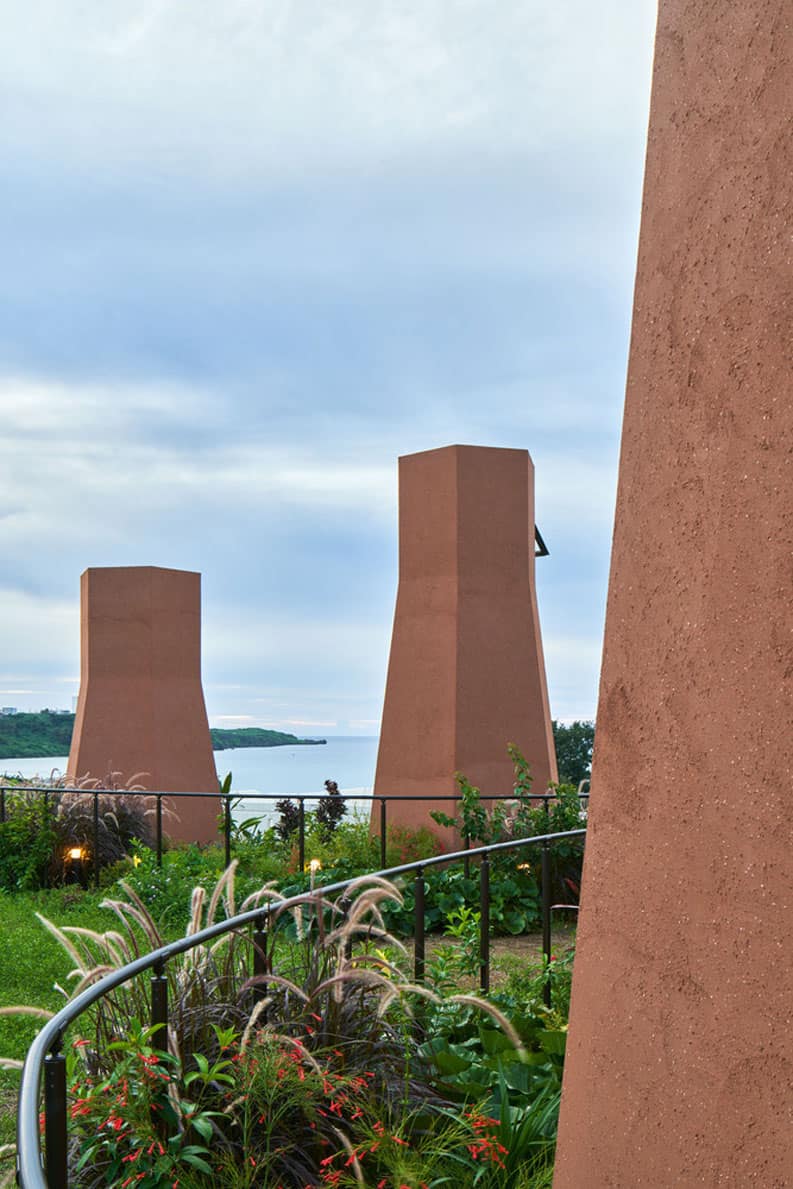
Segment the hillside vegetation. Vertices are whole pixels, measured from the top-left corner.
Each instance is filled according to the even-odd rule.
[[[60,713],[49,710],[0,716],[0,758],[52,757],[68,755],[75,718],[74,713]],[[261,728],[240,728],[236,729],[212,729],[210,733],[214,750],[236,748],[267,747],[321,743],[326,740],[302,739],[292,734]]]

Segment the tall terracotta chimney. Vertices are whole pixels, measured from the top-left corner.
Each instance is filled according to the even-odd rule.
[[[793,148],[791,109],[793,17],[790,0],[662,0],[659,14],[642,221],[579,933],[554,1189],[722,1186],[740,1189],[793,1185],[793,1065],[791,923],[793,904],[793,394],[791,375]]]
[[[200,574],[156,567],[88,568],[81,577],[81,683],[69,761],[69,774],[76,779],[89,775],[103,783],[109,773],[120,772],[122,783],[141,772],[139,782],[152,791],[217,793],[218,783],[201,682],[200,653]],[[167,819],[168,834],[185,840],[205,842],[216,838],[219,802],[211,798],[173,799],[169,806],[179,816]]]
[[[533,465],[526,450],[456,445],[402,457],[399,462],[400,502],[399,583],[374,793],[436,797],[458,792],[454,775],[460,770],[485,793],[511,793],[513,773],[506,744],[515,742],[530,760],[536,792],[545,792],[549,780],[557,778],[534,582],[535,550]],[[388,821],[408,826],[433,825],[428,813],[432,807],[453,814],[454,803],[437,801],[429,805],[407,800],[388,803]]]

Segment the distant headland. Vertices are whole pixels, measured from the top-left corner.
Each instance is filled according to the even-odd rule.
[[[327,740],[323,738],[301,738],[291,734],[269,729],[251,727],[247,728],[227,729],[212,728],[210,732],[214,750],[220,751],[235,748],[273,747],[287,745],[319,745],[326,744]]]
[[[75,715],[66,711],[43,710],[38,712],[0,713],[0,758],[54,757],[67,755],[70,747]],[[326,739],[304,739],[292,734],[264,728],[248,727],[231,729],[212,728],[210,732],[214,751],[233,749],[326,744]]]

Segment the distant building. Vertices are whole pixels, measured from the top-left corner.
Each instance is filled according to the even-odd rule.
[[[5,716],[9,716],[18,714],[18,709],[15,707],[0,707],[0,715]]]

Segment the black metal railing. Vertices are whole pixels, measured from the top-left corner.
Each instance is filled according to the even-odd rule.
[[[17,1124],[17,1180],[22,1189],[68,1189],[68,1107],[65,1058],[62,1049],[65,1031],[80,1015],[113,990],[141,974],[152,970],[150,1020],[152,1028],[168,1028],[168,983],[165,969],[170,959],[197,946],[204,945],[227,932],[253,928],[253,977],[264,974],[262,938],[268,934],[271,915],[306,901],[305,893],[244,912],[158,949],[110,973],[77,996],[44,1025],[30,1046],[22,1071]],[[415,880],[414,929],[414,980],[421,984],[425,975],[425,870],[448,863],[479,859],[480,885],[480,986],[485,994],[490,988],[490,856],[503,852],[533,846],[541,847],[541,893],[542,947],[546,968],[551,959],[551,914],[554,907],[551,903],[550,857],[554,842],[586,835],[583,829],[545,834],[435,856],[372,873],[386,880],[412,873]],[[346,891],[360,876],[317,888],[323,897]],[[41,1153],[39,1108],[42,1073],[44,1082],[44,1160]],[[545,980],[545,1003],[550,1005],[550,979]]]
[[[41,794],[46,802],[52,795],[65,794],[92,797],[92,852],[87,857],[86,869],[90,871],[95,888],[99,886],[100,864],[100,830],[99,797],[115,797],[154,799],[155,837],[154,847],[158,865],[162,865],[164,833],[163,822],[163,801],[176,803],[183,798],[209,798],[218,802],[221,825],[218,830],[218,840],[223,839],[226,867],[233,857],[233,810],[235,802],[274,802],[287,799],[298,803],[297,845],[299,870],[305,868],[306,822],[306,803],[322,803],[329,794],[238,793],[176,792],[113,789],[100,788],[88,789],[49,786],[0,784],[0,823],[5,822],[8,811],[7,794]],[[332,795],[346,802],[368,803],[370,816],[374,804],[379,804],[378,827],[381,868],[386,864],[388,829],[388,806],[390,802],[460,803],[460,794],[338,794]],[[547,820],[550,815],[550,805],[559,798],[554,793],[536,794],[482,794],[483,804],[499,801],[543,805]],[[461,831],[464,844],[467,848],[474,839]],[[579,792],[579,801],[588,802],[589,794]]]

